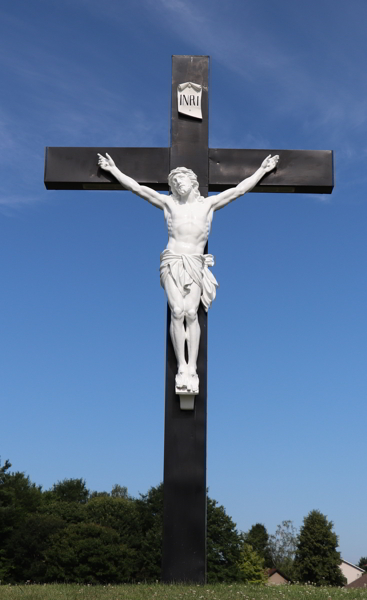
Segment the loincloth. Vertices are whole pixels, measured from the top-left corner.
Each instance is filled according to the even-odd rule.
[[[214,257],[210,254],[205,255],[197,254],[176,254],[166,248],[160,255],[160,279],[161,285],[164,289],[166,279],[170,274],[182,296],[185,297],[190,291],[190,287],[194,281],[201,290],[201,302],[207,312],[216,296],[216,289],[219,285],[216,279],[208,267],[214,266]]]

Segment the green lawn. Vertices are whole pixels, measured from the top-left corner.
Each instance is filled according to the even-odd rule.
[[[341,588],[318,588],[311,586],[292,585],[288,586],[255,586],[239,584],[227,585],[222,584],[201,586],[191,585],[150,585],[146,584],[109,586],[55,585],[20,585],[16,586],[0,585],[0,600],[129,600],[261,600],[351,600],[356,599],[367,600],[367,589],[346,590]]]

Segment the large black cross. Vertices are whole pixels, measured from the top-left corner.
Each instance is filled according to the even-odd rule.
[[[197,174],[203,196],[235,186],[246,177],[253,174],[268,154],[280,154],[280,161],[276,170],[266,175],[253,190],[259,192],[330,193],[333,188],[333,159],[331,151],[214,149],[208,147],[208,86],[209,56],[172,56],[172,93],[171,148],[120,148],[102,147],[94,148],[50,147],[46,149],[45,184],[47,189],[82,190],[110,190],[123,189],[110,174],[97,167],[97,153],[109,153],[125,173],[140,183],[161,191],[168,191],[167,178],[169,171],[179,166],[190,168]],[[200,392],[196,398],[194,411],[180,410],[178,397],[175,393],[175,378],[177,363],[169,333],[170,313],[168,308],[165,407],[164,476],[164,511],[162,581],[183,581],[206,583],[206,502],[207,370],[207,315],[200,305],[199,314],[201,337],[198,364]],[[177,86],[188,81],[202,85],[202,120],[178,113],[177,98]]]

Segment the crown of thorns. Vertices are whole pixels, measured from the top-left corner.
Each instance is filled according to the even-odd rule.
[[[192,184],[194,192],[199,196],[200,196],[198,180],[196,174],[192,170],[185,167],[179,167],[172,170],[169,174],[168,179],[168,183],[171,189],[173,195],[176,196],[176,191],[172,184],[172,180],[175,175],[180,174],[184,174],[188,176]]]
[[[190,179],[192,183],[196,183],[198,186],[198,182],[196,174],[192,171],[192,170],[185,167],[180,167],[173,169],[169,174],[168,178],[168,182],[171,187],[172,183],[172,180],[175,175],[179,174],[183,174],[187,175]]]

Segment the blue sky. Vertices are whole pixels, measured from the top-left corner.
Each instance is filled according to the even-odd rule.
[[[354,563],[367,554],[366,492],[365,464],[367,405],[367,252],[366,232],[367,218],[367,79],[365,74],[367,5],[363,0],[271,3],[267,0],[149,0],[100,3],[95,0],[13,0],[0,6],[0,139],[1,161],[0,228],[1,317],[0,374],[1,457],[46,489],[63,478],[84,477],[90,490],[110,490],[115,483],[127,486],[132,495],[143,493],[162,480],[166,301],[159,283],[159,255],[168,240],[161,212],[127,192],[46,191],[43,184],[44,146],[169,146],[171,54],[211,55],[210,146],[239,148],[332,149],[335,154],[335,189],[331,196],[249,194],[215,215],[209,246],[216,259],[214,273],[221,286],[209,316],[208,483],[211,496],[224,506],[242,531],[261,521],[272,534],[280,522],[290,518],[298,528],[309,511],[317,508],[334,522],[343,557]]]

